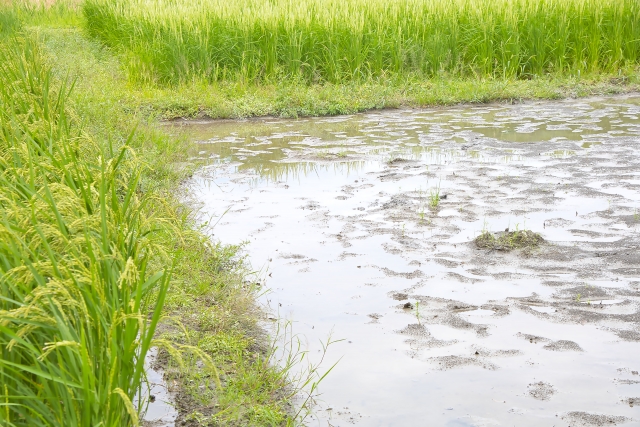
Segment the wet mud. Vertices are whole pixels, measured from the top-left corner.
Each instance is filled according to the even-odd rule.
[[[293,120],[269,119],[172,125],[175,132],[187,132],[194,140],[193,158],[210,162],[186,186],[190,198],[200,203],[203,217],[213,219],[212,238],[229,243],[246,242],[246,252],[270,292],[262,298],[271,315],[293,320],[295,331],[305,338],[311,355],[318,353],[328,334],[344,340],[330,348],[330,357],[342,360],[321,385],[321,397],[308,425],[407,426],[589,426],[640,425],[640,134],[640,96],[543,103],[387,111],[340,117]],[[539,234],[536,246],[508,250],[476,244],[475,239],[485,233],[513,236],[514,231]]]

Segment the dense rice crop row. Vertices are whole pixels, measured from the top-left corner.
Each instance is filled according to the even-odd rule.
[[[226,0],[88,0],[84,7],[88,30],[92,35],[130,55],[133,74],[168,81],[176,81],[205,76],[211,80],[235,79],[302,78],[308,81],[327,81],[334,82],[392,74],[414,73],[423,76],[451,73],[458,75],[505,77],[528,77],[547,73],[614,72],[623,67],[637,63],[640,56],[640,2],[634,0]]]
[[[137,425],[144,374],[144,359],[151,342],[168,283],[167,260],[153,240],[164,225],[146,206],[147,198],[138,191],[140,168],[134,154],[123,144],[98,143],[85,133],[66,103],[70,89],[63,84],[55,84],[36,44],[27,42],[4,43],[0,53],[0,426],[119,426]]]

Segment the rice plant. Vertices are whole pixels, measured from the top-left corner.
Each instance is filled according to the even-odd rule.
[[[429,204],[430,208],[434,210],[438,208],[439,207],[441,198],[440,193],[440,188],[439,186],[434,189],[430,190],[429,199]]]
[[[0,37],[5,36],[14,32],[19,29],[21,23],[19,17],[14,8],[0,7]]]
[[[144,358],[150,346],[168,285],[171,260],[153,240],[167,226],[148,206],[149,199],[138,191],[141,167],[126,142],[99,143],[83,132],[73,112],[66,104],[71,86],[52,83],[51,74],[36,43],[27,39],[6,44],[0,50],[0,426],[120,426],[137,425],[145,403],[140,390],[144,380]]]
[[[191,0],[87,0],[83,7],[88,32],[127,57],[131,74],[134,78],[174,82],[203,77],[211,81],[293,78],[311,82],[340,82],[392,75],[413,75],[429,77],[445,74],[461,76],[528,78],[548,73],[561,73],[579,76],[587,73],[614,72],[637,64],[640,57],[640,3],[635,0],[324,0]]]

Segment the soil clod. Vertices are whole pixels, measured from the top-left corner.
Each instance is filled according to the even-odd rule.
[[[395,293],[392,295],[393,299],[400,301],[408,299],[408,295],[405,293]]]
[[[572,341],[564,340],[560,340],[548,344],[543,347],[544,349],[554,351],[577,351],[581,352],[584,351],[578,344]]]
[[[540,381],[542,382],[533,383],[528,386],[529,391],[529,395],[534,398],[540,400],[549,400],[555,392],[555,390],[551,384],[547,383]]]
[[[591,413],[574,411],[565,414],[562,418],[570,423],[571,426],[598,427],[610,426],[629,421],[629,418],[622,416],[616,416],[601,414],[595,414]]]
[[[485,231],[475,239],[476,246],[479,248],[503,251],[509,251],[515,249],[532,249],[538,247],[544,240],[541,235],[529,230],[521,230],[511,231],[507,228],[503,233],[492,233]]]

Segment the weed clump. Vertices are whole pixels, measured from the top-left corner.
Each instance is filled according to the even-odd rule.
[[[432,210],[437,210],[439,207],[441,199],[446,197],[440,195],[440,189],[438,186],[435,190],[431,190],[429,197],[429,205]]]
[[[530,230],[523,230],[507,231],[495,234],[485,230],[475,239],[476,246],[479,248],[504,251],[509,251],[515,249],[521,249],[530,250],[539,246],[544,240],[541,235]]]

